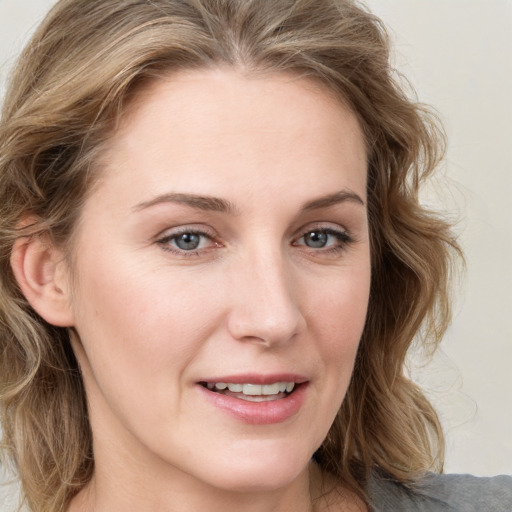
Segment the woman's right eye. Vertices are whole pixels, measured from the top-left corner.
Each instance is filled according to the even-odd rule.
[[[194,250],[198,249],[201,244],[202,240],[202,235],[194,233],[185,233],[173,238],[172,241],[179,249],[188,251],[189,250]]]
[[[168,234],[158,240],[158,243],[166,250],[172,252],[190,255],[196,254],[201,250],[210,248],[215,244],[211,236],[203,232],[191,230],[186,231],[182,231]]]

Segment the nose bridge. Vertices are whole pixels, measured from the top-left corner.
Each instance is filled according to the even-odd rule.
[[[278,247],[259,247],[238,261],[239,267],[234,278],[235,287],[229,321],[229,328],[233,337],[240,340],[250,340],[269,345],[281,344],[291,340],[302,328],[304,322],[297,299],[290,267],[286,257]]]

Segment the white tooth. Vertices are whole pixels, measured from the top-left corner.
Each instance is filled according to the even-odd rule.
[[[219,382],[221,383],[215,383],[215,385],[216,389],[221,390],[223,390],[227,388],[228,387],[227,383]]]
[[[227,385],[227,388],[232,392],[242,392],[243,390],[243,385],[241,384],[235,384],[231,383]]]
[[[243,392],[245,395],[249,395],[254,396],[263,394],[262,393],[262,387],[261,385],[249,384],[244,384],[243,387]]]
[[[207,383],[207,388],[210,390],[214,390],[212,389],[216,386],[215,385],[214,383]]]
[[[240,398],[243,400],[253,402],[265,402],[274,401],[279,399],[277,395],[265,396],[260,395],[254,396],[246,395],[242,395]]]
[[[285,382],[280,382],[279,385],[279,392],[284,392],[286,391],[287,383]]]
[[[262,388],[262,395],[271,395],[278,394],[279,392],[279,383],[273,383],[275,384],[267,385],[263,385]]]
[[[287,392],[291,392],[294,388],[295,387],[295,383],[293,382],[288,382],[286,386],[286,390]]]

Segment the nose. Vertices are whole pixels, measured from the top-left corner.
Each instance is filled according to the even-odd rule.
[[[239,267],[229,280],[231,284],[231,305],[228,321],[228,329],[232,337],[241,341],[257,343],[270,348],[283,345],[289,342],[304,329],[306,323],[299,302],[297,285],[290,270],[286,265],[281,254],[277,254],[253,257],[244,262],[239,262]]]

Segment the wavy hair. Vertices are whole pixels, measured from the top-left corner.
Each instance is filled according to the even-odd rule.
[[[95,468],[85,394],[78,365],[71,349],[68,330],[50,325],[33,311],[17,285],[9,262],[14,244],[19,237],[44,235],[57,245],[71,251],[71,240],[82,206],[96,179],[96,162],[106,140],[112,134],[129,101],[148,82],[179,69],[228,65],[247,73],[290,72],[323,83],[356,113],[366,138],[368,157],[368,204],[372,254],[372,279],[368,314],[349,390],[329,433],[314,457],[320,466],[365,496],[365,481],[375,468],[408,485],[428,470],[442,469],[443,437],[437,415],[421,390],[404,375],[405,356],[414,338],[435,348],[450,320],[449,284],[455,255],[460,252],[449,223],[422,206],[417,196],[421,183],[434,170],[444,153],[444,134],[435,116],[404,91],[404,84],[389,63],[389,39],[382,22],[355,0],[61,0],[50,12],[22,54],[13,73],[4,103],[0,127],[0,415],[3,430],[2,451],[19,475],[26,503],[35,512],[64,512],[71,499],[90,479]],[[19,223],[27,216],[36,220],[28,226]]]

